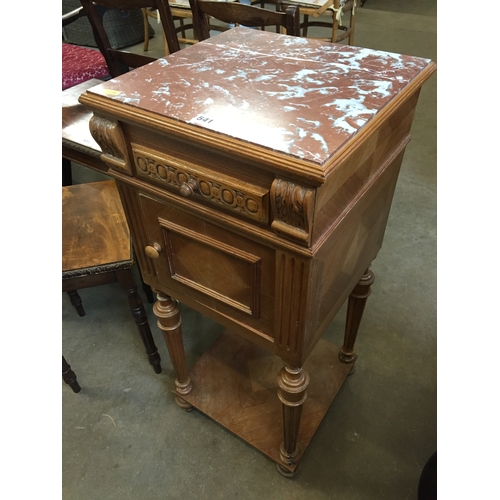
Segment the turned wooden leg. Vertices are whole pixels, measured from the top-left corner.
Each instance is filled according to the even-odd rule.
[[[62,186],[71,186],[72,184],[72,170],[71,161],[65,158],[62,158]]]
[[[72,370],[70,366],[62,355],[62,375],[64,382],[68,384],[75,393],[80,392],[81,388],[77,381],[76,374]]]
[[[142,8],[143,19],[144,29],[144,40],[143,51],[148,51],[149,45],[149,26],[148,21],[147,10],[146,8]]]
[[[83,317],[85,314],[84,307],[83,309],[82,301],[79,295],[76,290],[71,290],[67,292],[67,293],[70,299],[71,303],[75,308],[80,316]]]
[[[307,397],[306,390],[309,384],[309,375],[303,368],[295,368],[285,365],[278,374],[278,396],[282,404],[283,420],[283,433],[284,439],[280,449],[280,460],[287,465],[292,465],[296,463],[296,459],[299,451],[297,442],[302,410],[302,406]],[[280,473],[288,477],[295,476],[297,469],[292,472],[278,463],[277,467]]]
[[[142,287],[143,291],[147,297],[148,303],[153,304],[154,302],[154,295],[150,286],[144,282],[142,282]]]
[[[176,376],[175,384],[176,404],[188,412],[193,407],[182,398],[191,392],[192,388],[192,384],[187,369],[183,344],[179,302],[171,297],[156,290],[152,290],[157,294],[157,300],[153,307],[154,312],[158,319],[158,326],[162,331]]]
[[[140,296],[137,291],[137,287],[133,277],[131,269],[115,271],[115,273],[119,284],[121,288],[127,295],[129,305],[132,315],[137,326],[148,357],[149,362],[156,373],[161,373],[161,359],[156,346],[154,342],[148,321],[147,314]]]
[[[148,284],[144,282],[142,275],[142,273],[139,268],[139,273],[141,281],[142,289],[146,296],[148,303],[153,304],[155,300],[153,292],[151,288]],[[138,258],[137,260],[135,249],[134,250],[134,259],[137,263]]]
[[[339,355],[339,359],[345,363],[353,363],[351,374],[354,370],[354,364],[357,358],[357,354],[355,353],[354,346],[367,299],[371,293],[371,285],[374,283],[375,276],[369,267],[359,281],[350,295],[348,301],[347,318],[343,345],[340,350]]]

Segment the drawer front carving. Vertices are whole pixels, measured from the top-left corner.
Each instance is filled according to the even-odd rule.
[[[204,200],[224,209],[263,223],[268,223],[269,190],[258,187],[185,161],[181,161],[173,156],[155,151],[136,144],[132,144],[133,157],[137,176],[153,181],[158,184],[178,190],[181,195],[199,200]]]

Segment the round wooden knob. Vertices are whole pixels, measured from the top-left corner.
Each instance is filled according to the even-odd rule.
[[[154,243],[153,246],[147,246],[145,247],[145,251],[147,256],[153,259],[158,259],[161,251],[161,247],[158,243]]]
[[[180,190],[180,194],[185,197],[187,197],[191,196],[198,187],[196,180],[192,179],[191,179],[187,182],[185,182],[181,183]]]

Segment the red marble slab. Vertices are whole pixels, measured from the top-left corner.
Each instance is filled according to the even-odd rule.
[[[368,122],[392,99],[430,64],[431,60],[369,49],[329,43],[321,41],[238,27],[187,48],[93,88],[89,92],[105,96],[113,100],[182,122],[187,123],[285,154],[321,165]]]

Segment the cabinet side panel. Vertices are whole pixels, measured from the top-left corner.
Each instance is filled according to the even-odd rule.
[[[382,123],[371,134],[365,141],[354,146],[352,152],[347,159],[343,161],[330,173],[327,183],[317,190],[315,217],[314,218],[313,244],[317,244],[325,235],[333,223],[340,217],[352,200],[358,196],[387,163],[388,159],[393,156],[407,138],[409,134],[413,120],[419,92],[417,91]]]
[[[404,153],[404,147],[393,157],[380,174],[361,196],[357,199],[318,251],[314,258],[316,271],[319,276],[316,294],[317,300],[315,306],[310,308],[310,337],[305,340],[305,357],[311,351],[325,329],[346,300],[363,273],[375,258],[382,245],[393,196]]]

